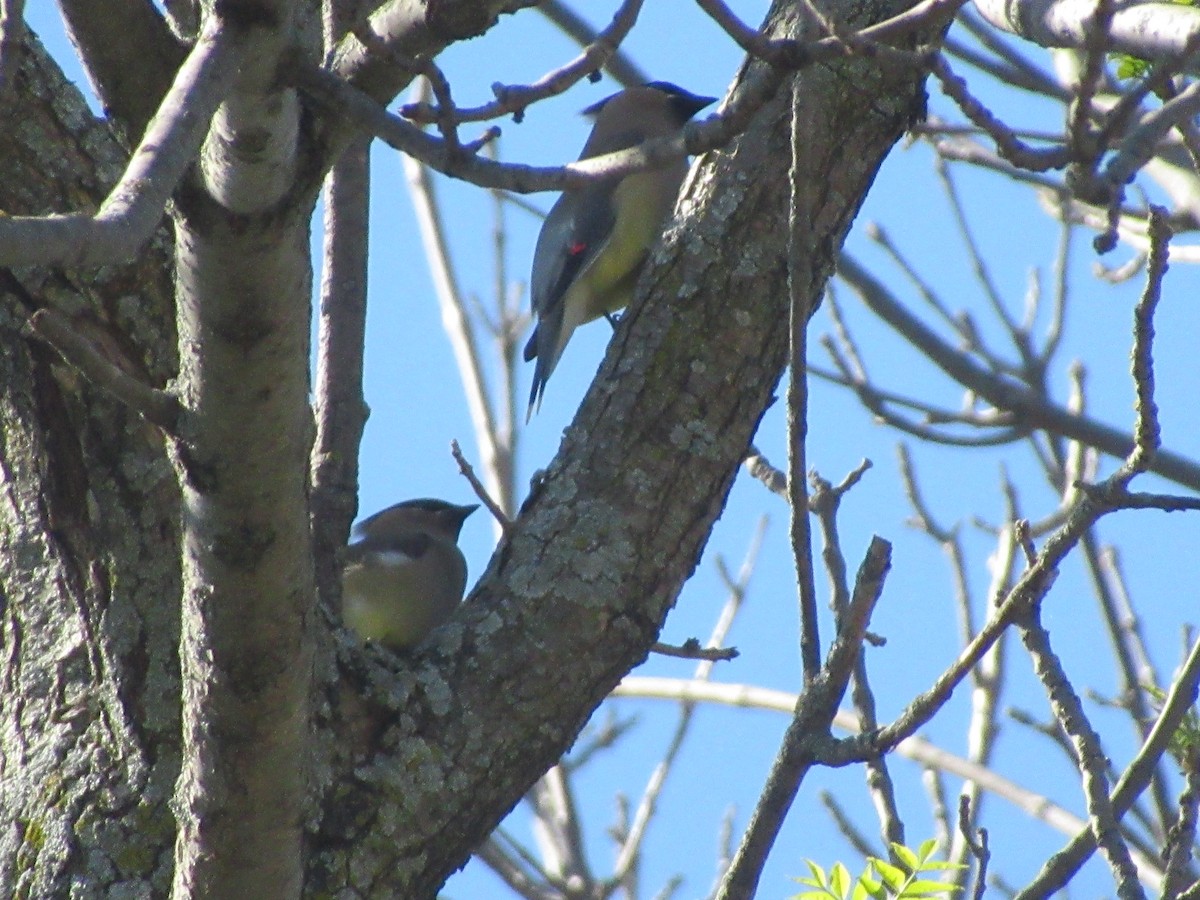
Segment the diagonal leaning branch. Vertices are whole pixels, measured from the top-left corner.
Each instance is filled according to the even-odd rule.
[[[232,35],[219,28],[201,37],[180,69],[120,179],[94,215],[75,213],[42,217],[24,216],[0,219],[0,266],[53,265],[81,268],[118,263],[132,259],[149,238],[162,219],[170,197],[197,156],[213,115],[237,76],[243,49]]]

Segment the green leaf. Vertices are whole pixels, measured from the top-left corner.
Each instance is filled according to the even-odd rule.
[[[871,858],[870,862],[885,885],[894,893],[900,893],[908,876],[904,871],[888,862],[877,858]]]
[[[937,848],[937,840],[933,838],[929,838],[921,843],[918,849],[918,855],[923,865],[929,859]]]
[[[812,860],[805,860],[808,866],[812,877],[812,881],[806,881],[803,883],[808,883],[822,888],[826,888],[828,884],[827,877],[823,869]]]
[[[888,893],[881,881],[870,878],[868,873],[864,873],[860,878],[859,885],[873,900],[888,900]]]
[[[906,886],[902,896],[907,900],[917,900],[917,898],[938,897],[947,896],[960,889],[957,885],[949,884],[934,880],[915,880]]]
[[[853,878],[846,866],[839,862],[834,864],[830,873],[830,883],[831,893],[840,898],[844,898],[848,895],[853,883]]]
[[[934,860],[927,860],[922,864],[921,871],[955,871],[969,868],[967,864],[959,863],[953,863],[948,861]]]
[[[919,870],[920,866],[920,861],[917,855],[909,848],[902,844],[893,842],[890,845],[892,851],[908,870],[914,872]]]

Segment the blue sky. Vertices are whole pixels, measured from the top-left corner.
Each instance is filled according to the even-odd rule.
[[[360,509],[363,516],[400,499],[425,495],[471,501],[447,447],[457,437],[470,459],[479,457],[422,253],[400,162],[393,150],[375,148],[366,391],[372,413],[362,447]],[[843,504],[840,535],[852,569],[874,533],[894,542],[893,569],[872,627],[889,641],[867,655],[882,720],[891,719],[955,657],[957,625],[950,571],[939,548],[910,528],[896,461],[896,434],[875,424],[850,395],[815,380],[812,387],[809,460],[826,477],[837,482],[865,456],[876,464]],[[736,837],[744,826],[787,721],[779,714],[704,708],[660,803],[661,812],[648,837],[642,884],[647,897],[677,871],[687,878],[677,897],[701,897],[712,883],[721,817],[733,807]],[[669,643],[707,635],[725,598],[713,564],[719,554],[736,570],[760,516],[768,515],[767,537],[745,609],[729,640],[743,656],[718,668],[716,679],[794,690],[798,682],[796,605],[784,504],[742,474],[702,562],[663,632]],[[886,162],[846,245],[916,307],[918,302],[863,232],[866,222],[880,223],[954,308],[967,307],[984,323],[985,306],[936,178],[928,145],[899,145]],[[970,521],[1002,522],[1001,465],[1019,486],[1023,513],[1038,520],[1056,506],[1023,444],[969,453],[910,442],[926,499],[943,523],[961,522],[978,617],[982,618],[993,539]],[[1140,511],[1104,521],[1099,536],[1118,545],[1156,662],[1166,674],[1178,662],[1180,623],[1198,619],[1194,585],[1200,582],[1195,517]],[[1087,362],[1090,415],[1122,429],[1132,422],[1132,387],[1127,372],[1132,307],[1142,282],[1113,287],[1091,277],[1090,235],[1080,232],[1073,243],[1071,308],[1064,350],[1050,380],[1062,400],[1069,360]],[[1049,290],[1058,231],[1030,190],[958,166],[953,172],[1005,303],[1018,315],[1031,271],[1039,270]],[[699,94],[723,95],[742,57],[692,4],[648,3],[625,48],[653,78],[674,81]],[[508,18],[485,37],[453,47],[440,59],[463,106],[489,100],[491,82],[527,83],[574,55],[575,48],[531,10]],[[598,715],[636,716],[639,723],[625,745],[602,755],[577,778],[595,867],[605,873],[614,853],[603,831],[612,822],[616,792],[637,801],[675,719],[665,702],[611,701]],[[787,877],[806,873],[803,858],[859,865],[817,801],[818,789],[833,791],[865,833],[878,834],[860,768],[818,773],[804,784],[762,882],[760,897],[783,897],[797,889]],[[1158,386],[1166,446],[1200,458],[1200,407],[1195,402],[1196,272],[1184,264],[1170,271],[1158,320]],[[1118,685],[1082,565],[1070,562],[1049,598],[1045,619],[1076,685],[1111,697]],[[543,408],[523,434],[517,489],[550,460],[601,359],[610,330],[602,321],[578,331],[548,388]],[[607,79],[531,108],[522,124],[502,123],[503,158],[546,165],[575,159],[589,126],[576,112],[617,88]],[[873,376],[890,388],[955,409],[962,394],[871,318],[843,285],[838,293]],[[467,290],[492,303],[491,204],[484,191],[437,178],[448,212],[454,261]],[[999,770],[1082,814],[1076,773],[1037,737],[1006,719],[996,757]],[[1028,878],[1065,839],[991,798],[986,802],[995,869],[1014,885]],[[931,835],[929,812],[916,765],[897,759],[892,765],[911,846]],[[1048,719],[1044,697],[1014,641],[1004,702]],[[954,752],[964,752],[968,691],[963,688],[923,734]],[[524,281],[539,222],[523,212],[509,211],[509,278]],[[447,884],[446,895],[462,899],[506,895],[489,873],[474,862]],[[1055,127],[1044,108],[1024,97],[1005,99],[979,76],[971,85],[1024,124]],[[495,538],[482,512],[466,524],[463,541],[473,579],[484,570]],[[1131,729],[1092,703],[1114,765],[1122,766],[1133,749]],[[766,418],[756,442],[778,466],[785,463],[782,411],[776,407]],[[26,15],[60,58],[64,45],[47,4],[32,4]],[[1073,893],[1087,897],[1112,894],[1108,875],[1093,863]],[[652,658],[644,673],[685,677],[692,663]],[[832,327],[824,311],[815,320],[810,358],[825,363],[816,338]],[[947,119],[961,119],[931,83],[931,110]],[[765,2],[732,3],[745,21],[758,22]],[[517,397],[523,408],[531,367],[522,367]],[[529,836],[520,812],[509,826],[519,838]],[[1123,247],[1104,260],[1109,266],[1129,257]],[[536,194],[531,201],[547,209],[554,197]],[[1143,489],[1170,489],[1155,479],[1144,479]],[[946,779],[952,799],[959,784]]]

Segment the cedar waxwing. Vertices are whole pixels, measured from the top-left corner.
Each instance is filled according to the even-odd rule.
[[[682,157],[666,166],[564,192],[548,213],[536,243],[531,276],[531,305],[538,322],[524,350],[525,361],[537,358],[527,416],[539,405],[546,383],[576,327],[628,305],[642,265],[660,235],[687,171],[688,161]],[[581,160],[632,147],[652,138],[671,136],[716,98],[697,96],[667,82],[653,82],[617,93],[587,108],[584,113],[595,118],[595,125],[581,153]]]
[[[342,571],[343,621],[365,640],[376,640],[392,648],[405,649],[419,644],[428,633],[448,619],[463,598],[467,574],[466,561],[457,543],[462,524],[479,505],[458,506],[435,499],[417,499],[396,504],[358,523],[354,532],[362,539],[348,546]]]

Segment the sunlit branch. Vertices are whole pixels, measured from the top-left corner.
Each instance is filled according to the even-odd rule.
[[[238,76],[239,63],[244,47],[221,29],[197,41],[121,177],[95,215],[76,213],[39,217],[28,216],[0,217],[0,265],[56,264],[80,268],[122,262],[132,258],[150,237],[165,213],[166,204],[197,155],[215,111]]]

